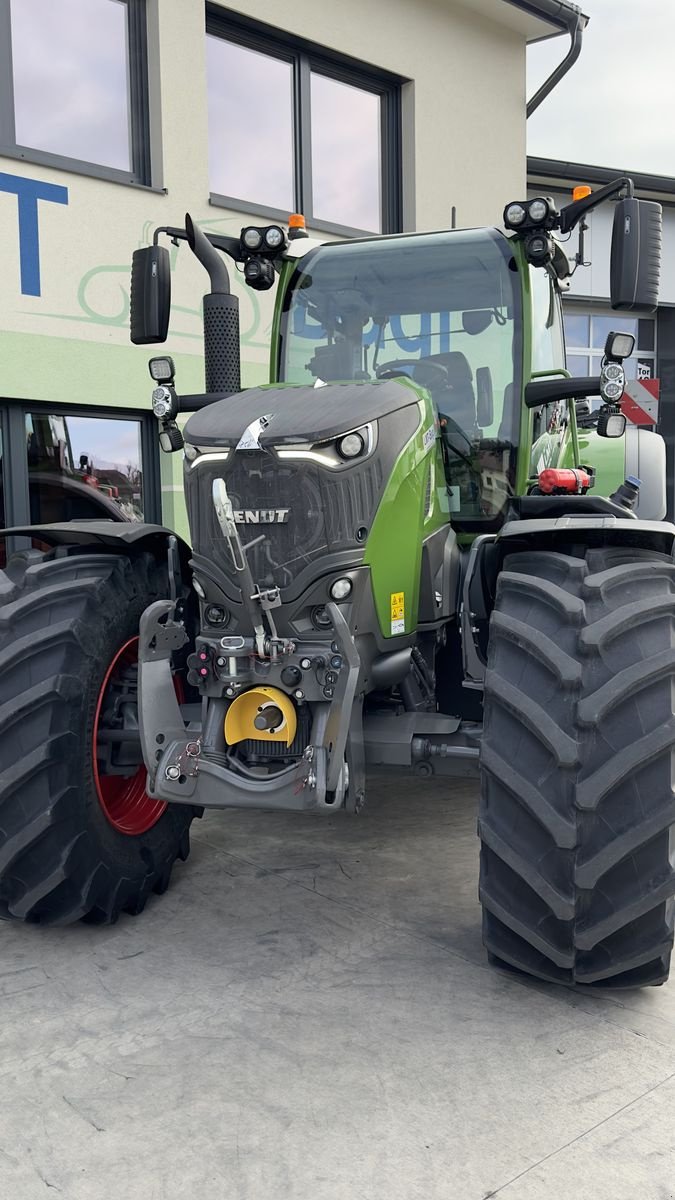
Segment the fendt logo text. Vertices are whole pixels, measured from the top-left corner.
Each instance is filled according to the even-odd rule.
[[[288,508],[272,509],[234,510],[234,519],[236,523],[243,524],[260,524],[287,523],[290,511]]]

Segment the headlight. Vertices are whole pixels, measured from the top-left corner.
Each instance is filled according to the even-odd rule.
[[[197,595],[203,600],[207,597],[204,589],[201,583],[195,578],[193,581],[193,587]]]
[[[312,609],[311,616],[312,623],[318,630],[322,631],[332,627],[331,617],[324,606],[318,606]]]
[[[165,418],[172,411],[172,400],[171,393],[167,387],[159,387],[153,390],[152,397],[152,406],[154,415],[159,419]]]
[[[616,401],[620,399],[623,393],[623,385],[619,382],[608,381],[603,383],[601,390],[602,397],[609,401]]]
[[[534,233],[527,237],[525,244],[526,255],[528,262],[535,266],[540,266],[552,260],[553,256],[553,244],[551,239],[545,234]]]
[[[249,227],[242,230],[241,236],[241,240],[246,248],[251,251],[256,251],[262,246],[263,240],[263,235],[260,229],[256,227]]]
[[[175,367],[171,356],[163,356],[161,357],[155,357],[150,359],[148,365],[151,378],[157,383],[172,382],[175,376]]]
[[[363,452],[365,444],[363,437],[358,433],[349,433],[337,441],[337,449],[340,456],[345,459],[352,459],[357,457]]]
[[[537,224],[543,223],[547,218],[549,214],[549,206],[545,199],[540,198],[536,198],[528,204],[528,209],[530,220]]]
[[[603,371],[604,378],[608,380],[618,380],[622,379],[624,373],[622,367],[617,363],[610,362],[604,366]]]
[[[229,619],[229,614],[225,607],[220,605],[209,605],[205,611],[205,618],[208,624],[212,626],[221,626],[226,625]]]
[[[508,227],[518,227],[525,221],[527,214],[524,205],[516,202],[508,205],[504,212],[504,224]]]
[[[278,226],[271,226],[265,231],[264,238],[266,247],[276,250],[283,244],[285,237],[283,230]]]
[[[339,601],[345,600],[351,594],[352,588],[352,581],[348,578],[339,578],[332,583],[329,590],[332,599]]]
[[[608,358],[621,361],[632,354],[635,344],[635,338],[632,334],[611,332],[608,336],[605,346],[605,356]]]
[[[603,399],[611,403],[616,403],[621,399],[625,386],[625,374],[623,368],[620,364],[611,362],[610,363],[604,362],[601,369],[600,388],[600,392]]]
[[[193,462],[197,458],[199,454],[197,447],[191,444],[186,443],[184,449],[185,457],[189,462]]]

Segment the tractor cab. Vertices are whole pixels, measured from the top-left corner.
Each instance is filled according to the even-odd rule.
[[[499,231],[485,229],[371,239],[312,248],[286,273],[274,367],[281,382],[320,384],[348,380],[364,383],[406,378],[430,395],[442,444],[450,514],[457,523],[479,527],[499,519],[515,489],[521,379],[523,370],[522,295],[512,245]]]

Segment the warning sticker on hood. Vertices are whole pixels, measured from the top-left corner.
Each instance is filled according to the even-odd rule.
[[[436,425],[434,424],[425,431],[423,435],[423,446],[425,453],[433,445],[436,439]]]
[[[391,632],[391,635],[400,634],[405,633],[405,617],[404,592],[390,593]]]

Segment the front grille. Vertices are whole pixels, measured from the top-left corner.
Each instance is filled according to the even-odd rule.
[[[246,555],[255,581],[265,587],[288,587],[306,566],[327,553],[362,547],[378,505],[383,487],[382,467],[376,456],[341,473],[300,460],[285,464],[267,452],[234,452],[229,461],[204,464],[188,474],[188,501],[195,551],[215,561],[229,577],[233,574],[232,564],[211,500],[212,481],[223,477],[234,509],[250,513],[288,508],[287,521],[272,523],[242,523],[238,529],[244,546],[261,539]]]

